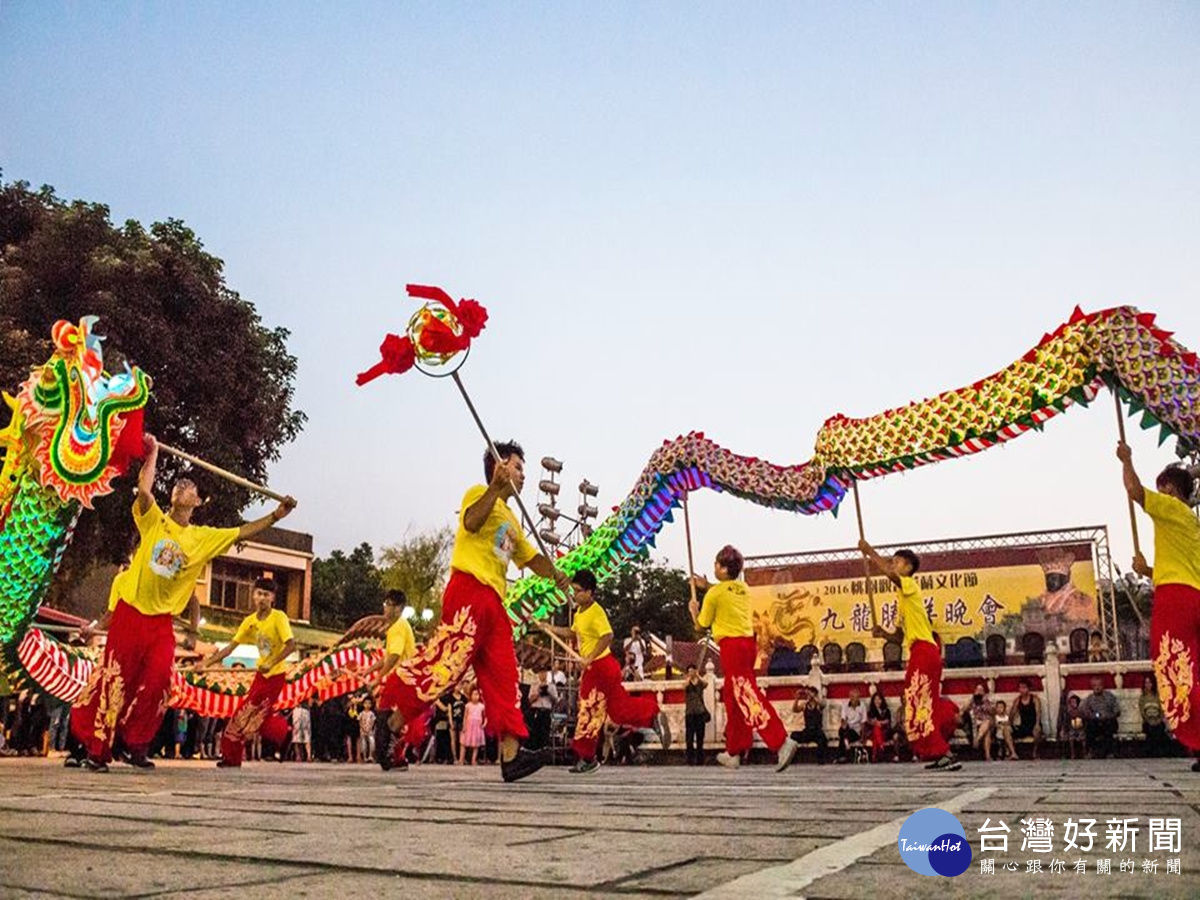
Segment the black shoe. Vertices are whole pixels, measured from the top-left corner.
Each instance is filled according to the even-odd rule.
[[[133,755],[126,753],[123,760],[127,764],[134,767],[142,769],[153,769],[157,766],[144,754]]]
[[[533,774],[541,768],[551,763],[552,759],[552,751],[548,748],[537,751],[530,751],[520,747],[515,756],[510,760],[501,762],[501,771],[504,782],[509,783],[523,779]]]
[[[377,717],[374,732],[379,765],[383,771],[388,771],[394,767],[395,737],[392,733],[387,721],[389,713],[381,712]]]
[[[1200,760],[1196,760],[1191,767],[1191,771],[1195,772],[1200,773]]]
[[[216,763],[216,768],[237,768],[241,767],[241,763],[235,763],[221,758]]]
[[[86,758],[81,762],[81,767],[86,770],[94,773],[101,774],[110,772],[107,764],[101,761]]]
[[[63,764],[65,768],[80,768],[82,765],[82,760],[76,757],[69,756],[64,759]]]
[[[943,770],[958,771],[962,767],[957,762],[953,753],[948,752],[944,756],[924,767],[928,770]]]

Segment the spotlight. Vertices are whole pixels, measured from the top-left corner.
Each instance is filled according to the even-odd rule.
[[[551,504],[540,503],[537,508],[542,517],[553,522],[557,520],[562,514],[560,510]]]
[[[543,541],[549,546],[558,546],[561,542],[561,537],[552,529],[541,529],[539,533]]]
[[[539,483],[539,490],[544,493],[552,497],[558,495],[560,491],[560,485],[554,481],[548,480],[541,480]]]
[[[542,458],[541,463],[542,467],[546,470],[553,473],[560,473],[563,468],[563,463],[555,458],[548,456]]]
[[[580,483],[579,490],[582,495],[594,497],[598,495],[598,487],[586,479]]]

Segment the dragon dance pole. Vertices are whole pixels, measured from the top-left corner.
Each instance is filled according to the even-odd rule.
[[[1139,536],[1137,525],[1134,501],[1127,494],[1127,502],[1135,556],[1140,556],[1141,552]],[[1118,390],[1115,386],[1112,390],[1115,403],[1120,443],[1126,444],[1126,435],[1123,411]]]
[[[503,462],[459,375],[457,370],[451,373],[451,377],[461,394],[478,428],[485,441],[494,461],[498,464]],[[514,496],[524,520],[532,533],[542,556],[553,565],[553,557],[549,552],[536,528],[535,524],[529,514],[519,493],[514,487]],[[542,627],[540,622],[529,619],[528,623],[537,627],[570,656],[575,662],[581,662],[582,658],[567,644],[551,631]]]
[[[283,495],[255,483],[186,452],[160,442],[157,447],[163,451],[176,456],[242,487],[258,493],[280,502],[284,502],[287,498]]]
[[[864,572],[872,625],[873,629],[878,627],[875,605],[875,600],[871,577],[870,563],[864,553],[863,558]],[[865,541],[865,533],[856,478],[851,483],[854,500],[859,535],[861,540]]]
[[[682,502],[684,516],[686,543],[688,559],[689,575],[690,600],[694,603],[698,602],[696,586],[694,582],[695,574],[688,502],[688,493],[684,492]],[[706,662],[709,648],[710,630],[704,630],[701,635],[701,650],[696,663],[697,671],[703,675],[703,669]]]

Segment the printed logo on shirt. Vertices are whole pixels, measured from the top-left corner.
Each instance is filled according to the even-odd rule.
[[[898,844],[900,855],[909,868],[922,875],[954,877],[963,873],[972,864],[973,852],[962,825],[953,813],[934,807],[919,810],[907,818],[900,830]]]
[[[269,638],[260,633],[257,639],[257,646],[261,660],[267,658],[273,651],[273,645]]]
[[[148,565],[153,573],[163,578],[174,579],[178,574],[188,563],[188,558],[178,543],[171,538],[162,538],[152,548]]]
[[[497,530],[493,550],[497,557],[507,563],[511,561],[516,548],[516,538],[510,523],[502,522]]]

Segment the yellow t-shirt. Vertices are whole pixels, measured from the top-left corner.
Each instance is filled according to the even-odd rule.
[[[910,576],[902,576],[900,585],[896,589],[899,616],[903,624],[906,647],[910,647],[917,640],[935,643],[931,623],[916,580]]]
[[[412,629],[408,621],[399,617],[388,629],[386,634],[385,649],[386,654],[397,656],[401,663],[415,654],[415,637]]]
[[[1174,497],[1146,489],[1144,509],[1154,522],[1154,539],[1153,582],[1156,586],[1163,584],[1183,584],[1200,590],[1200,521],[1187,505]]]
[[[130,567],[116,576],[110,599],[110,609],[114,608],[119,598],[146,615],[172,614],[177,615],[185,609],[191,597],[196,581],[209,561],[225,552],[237,539],[240,528],[215,528],[195,525],[181,526],[172,519],[154,502],[144,514],[139,514],[136,500],[133,515],[140,539]]]
[[[265,619],[259,619],[257,613],[252,613],[243,620],[232,639],[233,644],[255,643],[259,652],[258,671],[269,677],[285,672],[289,665],[282,659],[268,669],[264,669],[264,664],[269,656],[276,652],[293,637],[288,618],[281,610],[272,609]]]
[[[453,569],[473,576],[482,583],[492,587],[503,600],[506,592],[508,567],[510,560],[523,567],[537,555],[537,550],[526,539],[516,516],[505,502],[496,501],[482,528],[474,533],[468,531],[462,523],[467,510],[485,494],[485,485],[476,485],[468,490],[463,499],[458,519],[458,526],[450,565]]]
[[[699,624],[703,627],[711,627],[712,638],[718,641],[726,637],[748,637],[754,635],[749,594],[746,585],[738,580],[722,581],[709,588],[705,594],[698,618]]]
[[[592,602],[586,609],[576,613],[571,627],[578,637],[581,656],[590,657],[603,637],[612,634],[612,629],[605,611],[598,603]],[[601,659],[611,655],[611,650],[607,649],[596,658]]]

